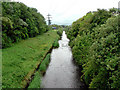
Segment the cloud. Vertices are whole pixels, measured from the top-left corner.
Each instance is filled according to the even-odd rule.
[[[40,13],[47,19],[47,15],[48,13],[52,15],[52,24],[72,24],[72,22],[78,19],[87,13],[87,12],[92,11],[96,11],[98,7],[99,8],[102,9],[106,9],[114,7],[116,7],[117,9],[119,0],[13,0],[15,1],[19,1],[25,3],[27,6],[37,8]]]

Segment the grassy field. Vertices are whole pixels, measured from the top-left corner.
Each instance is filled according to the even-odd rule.
[[[46,54],[50,48],[51,48],[54,41],[59,38],[59,37],[56,31],[50,31],[42,35],[40,35],[36,37],[25,40],[22,41],[9,48],[3,49],[2,52],[2,77],[3,75],[2,80],[2,87],[5,88],[19,88],[23,87],[25,83],[25,79],[29,78],[30,76],[33,72],[37,65],[41,62],[43,58]]]

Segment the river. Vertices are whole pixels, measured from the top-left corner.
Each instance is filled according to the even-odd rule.
[[[51,57],[51,61],[49,65],[45,75],[42,78],[42,82],[41,87],[44,88],[76,88],[85,87],[84,83],[82,81],[81,83],[80,76],[80,71],[78,67],[74,64],[71,50],[70,46],[67,44],[69,44],[69,40],[66,35],[64,30],[62,36],[61,40],[59,40],[59,48],[55,49],[52,50]]]

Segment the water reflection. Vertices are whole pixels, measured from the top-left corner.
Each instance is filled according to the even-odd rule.
[[[68,47],[69,47],[68,44],[69,44],[69,40],[66,35],[64,30],[62,36],[61,40],[59,40],[59,48]]]
[[[69,44],[69,40],[66,35],[64,30],[62,36],[61,40],[59,40],[59,48],[55,49],[52,50],[51,57],[51,61],[48,68],[46,73],[44,77],[42,79],[42,85],[40,85],[44,88],[78,88],[84,85],[80,80],[79,71],[78,73],[78,68],[76,67],[72,61],[73,61],[71,49],[68,44]]]

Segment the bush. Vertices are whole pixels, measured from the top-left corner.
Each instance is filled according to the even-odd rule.
[[[2,2],[2,17],[1,15],[0,20],[2,20],[2,30],[3,36],[2,40],[3,42],[2,46],[4,46],[1,48],[7,48],[5,47],[11,46],[12,43],[18,42],[23,39],[26,39],[30,37],[34,37],[41,34],[46,32],[47,30],[48,32],[48,26],[46,24],[44,17],[39,13],[38,12],[35,8],[30,8],[23,4],[24,3],[14,2]]]
[[[85,16],[77,21],[73,23],[72,28],[71,30],[67,31],[67,33],[71,41],[70,42],[70,46],[72,46],[72,48],[73,56],[76,62],[80,65],[82,65],[83,69],[82,71],[83,73],[82,77],[85,81],[88,86],[89,84],[89,88],[102,88],[100,89],[107,88],[120,88],[120,74],[119,70],[120,70],[119,66],[120,62],[120,56],[119,58],[120,52],[120,45],[118,29],[120,26],[118,23],[120,15],[110,17],[110,16],[109,12],[103,10],[99,10],[99,11],[92,15],[89,13]],[[107,18],[103,16],[106,15],[107,17]],[[99,17],[100,19],[96,18]]]

